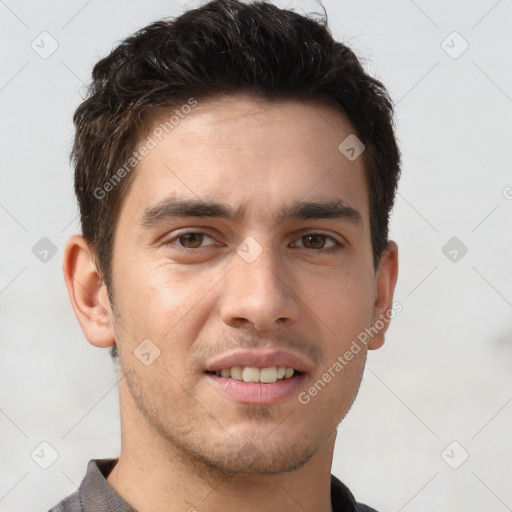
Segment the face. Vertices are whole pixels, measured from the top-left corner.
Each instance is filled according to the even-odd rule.
[[[306,403],[304,395],[349,348],[360,333],[372,325],[376,292],[369,226],[369,205],[363,158],[350,161],[338,149],[340,142],[355,131],[343,113],[323,104],[288,101],[273,104],[238,95],[227,100],[202,102],[153,148],[137,167],[119,213],[112,262],[112,287],[116,315],[114,329],[125,393],[129,398],[122,413],[143,418],[147,428],[139,435],[148,442],[157,438],[183,455],[229,473],[261,474],[293,470],[308,461],[332,434],[352,404],[360,382],[366,355],[365,346]],[[294,376],[272,382],[285,371],[278,367],[295,368]],[[191,204],[198,201],[204,202],[202,209]]]

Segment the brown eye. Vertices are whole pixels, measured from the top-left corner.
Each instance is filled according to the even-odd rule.
[[[338,246],[342,247],[342,244],[340,243],[332,237],[324,234],[318,233],[311,233],[309,234],[303,235],[300,239],[302,242],[304,248],[309,249],[315,249],[317,250],[325,248],[325,245],[329,238],[331,241],[331,245],[327,248],[332,248]]]
[[[177,238],[181,246],[185,248],[196,248],[200,247],[203,240],[203,234],[199,233],[187,233]]]
[[[178,233],[173,238],[163,243],[168,248],[190,254],[199,253],[199,249],[206,249],[207,247],[216,245],[213,237],[204,232],[196,231],[190,231]]]
[[[306,247],[308,248],[321,249],[325,243],[325,240],[326,236],[324,235],[314,234],[310,234],[302,237],[303,242]]]

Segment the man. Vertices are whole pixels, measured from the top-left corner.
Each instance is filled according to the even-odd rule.
[[[368,349],[379,349],[393,311],[393,296],[398,270],[398,249],[388,238],[388,222],[400,172],[400,160],[393,129],[391,102],[383,85],[366,74],[351,50],[331,37],[325,23],[262,2],[247,4],[232,0],[216,0],[171,20],[156,22],[128,38],[95,66],[88,96],[75,112],[76,133],[73,156],[83,235],[70,238],[64,256],[65,279],[73,309],[88,341],[96,347],[110,348],[119,365],[122,444],[119,460],[91,460],[80,488],[52,511],[267,511],[368,511],[330,471],[337,427],[355,401]]]

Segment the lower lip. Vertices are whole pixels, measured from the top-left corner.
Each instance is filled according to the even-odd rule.
[[[306,377],[307,376],[303,373],[288,379],[279,380],[274,383],[265,384],[259,383],[248,383],[230,378],[220,377],[213,374],[206,374],[210,382],[217,388],[235,400],[241,403],[257,405],[272,405],[297,395]]]

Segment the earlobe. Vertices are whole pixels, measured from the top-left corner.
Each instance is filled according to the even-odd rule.
[[[376,294],[375,298],[373,322],[372,325],[376,334],[372,336],[368,344],[368,349],[373,350],[380,348],[384,343],[385,333],[389,325],[390,319],[390,312],[392,309],[394,292],[398,275],[398,247],[395,242],[390,241],[382,254],[375,279]]]
[[[112,327],[112,316],[105,284],[94,262],[93,252],[82,236],[74,235],[68,241],[66,245],[63,263],[64,276],[69,298],[76,317],[87,339],[92,345],[105,348],[114,344],[115,340]]]

